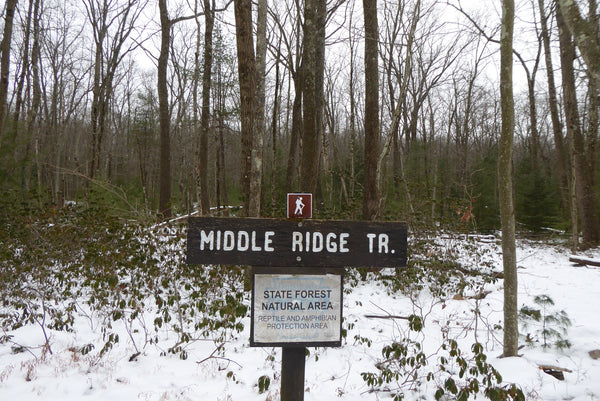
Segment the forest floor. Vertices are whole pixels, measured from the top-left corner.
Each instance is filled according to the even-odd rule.
[[[573,265],[565,244],[520,240],[518,244],[519,308],[538,312],[539,321],[522,318],[520,357],[502,358],[503,283],[501,279],[440,296],[434,295],[428,287],[411,289],[411,297],[389,285],[390,277],[395,277],[394,271],[369,272],[366,280],[357,280],[358,274],[346,276],[343,313],[346,333],[340,348],[309,348],[306,365],[305,400],[385,400],[400,392],[406,400],[433,399],[436,389],[443,388],[448,374],[440,369],[443,343],[454,340],[467,359],[475,342],[481,344],[489,362],[502,376],[502,385],[515,383],[522,389],[527,400],[600,400],[600,358],[592,351],[600,349],[600,268]],[[143,318],[136,321],[137,327],[127,327],[118,321],[113,324],[121,340],[100,357],[97,349],[84,355],[79,350],[86,344],[99,343],[103,334],[92,314],[78,313],[72,332],[46,330],[52,353],[42,345],[46,343],[41,326],[33,324],[2,334],[7,341],[0,343],[0,400],[112,400],[219,400],[248,401],[279,400],[281,348],[254,348],[249,346],[250,317],[243,318],[244,331],[190,342],[186,345],[187,360],[164,351],[178,334],[166,329],[158,333],[159,342],[147,341],[148,331]],[[434,238],[438,250],[454,253],[463,268],[472,269],[485,265],[497,272],[503,271],[498,238],[485,241],[447,235]],[[420,344],[408,347],[408,356],[422,351],[428,363],[419,370],[411,369],[410,363],[396,366],[397,377],[372,387],[363,378],[363,372],[377,373],[385,360],[381,350],[393,343]],[[406,318],[410,314],[422,318],[423,327],[421,331],[410,330]],[[450,360],[445,366],[461,385],[457,369]],[[542,367],[551,367],[564,381],[544,372]],[[588,258],[600,259],[600,249],[585,253]],[[557,347],[569,341],[570,348]],[[250,304],[249,294],[244,303]]]

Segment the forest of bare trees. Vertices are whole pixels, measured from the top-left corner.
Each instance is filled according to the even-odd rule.
[[[0,77],[0,173],[4,208],[17,205],[28,211],[62,207],[71,202],[106,202],[121,216],[160,219],[186,213],[227,213],[223,206],[239,206],[246,216],[284,216],[285,192],[302,191],[315,193],[315,218],[406,220],[412,229],[439,227],[463,230],[500,230],[502,213],[513,211],[517,231],[558,230],[573,233],[573,247],[592,247],[600,241],[597,174],[600,79],[600,33],[596,0],[517,0],[512,51],[513,69],[514,121],[502,119],[502,103],[507,100],[500,84],[500,50],[503,42],[502,17],[504,2],[453,0],[257,0],[7,0],[1,8]],[[513,128],[508,165],[500,141],[506,120]],[[508,199],[515,203],[503,211]]]

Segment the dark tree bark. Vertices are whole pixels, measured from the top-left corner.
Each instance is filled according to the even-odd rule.
[[[587,140],[587,154],[586,156],[589,161],[590,169],[592,176],[591,180],[594,187],[596,186],[597,156],[598,134],[600,126],[600,99],[598,95],[600,92],[600,88],[597,87],[598,82],[588,77],[589,112],[588,125],[586,134]],[[591,26],[591,32],[594,37],[600,38],[600,15],[598,15],[598,8],[596,0],[589,0],[589,7],[588,14],[593,22]]]
[[[10,69],[10,54],[14,16],[16,8],[17,0],[7,0],[6,5],[4,28],[2,40],[0,43],[0,50],[1,54],[0,59],[0,147],[2,143],[4,134],[4,123],[7,113],[7,99],[9,79]]]
[[[292,107],[292,122],[288,160],[286,175],[286,192],[294,192],[294,181],[297,172],[300,149],[300,139],[302,135],[302,89],[301,78],[302,70],[300,67],[297,71],[293,80],[295,92]]]
[[[241,180],[242,192],[244,196],[244,210],[247,215],[249,212],[250,180],[253,142],[255,81],[256,77],[254,47],[252,35],[252,4],[251,0],[235,0],[234,5],[236,28],[236,35],[238,68],[240,92],[241,135],[242,149],[242,175]]]
[[[267,37],[266,31],[267,23],[267,5],[266,0],[258,0],[257,15],[257,30],[255,68],[256,72],[255,89],[253,144],[251,155],[251,174],[248,213],[249,217],[259,217],[261,211],[263,148],[265,129],[265,87],[266,65]]]
[[[280,93],[281,89],[280,74],[281,44],[281,38],[279,36],[277,48],[277,56],[275,60],[275,83],[272,115],[271,124],[272,150],[271,184],[271,214],[273,215],[275,210],[277,197],[276,182],[276,173],[279,169],[278,162],[278,146],[279,114],[281,98]]]
[[[349,43],[350,57],[349,73],[348,88],[350,99],[349,98],[350,103],[349,107],[350,111],[349,121],[350,137],[350,147],[349,151],[350,163],[350,175],[349,196],[353,199],[356,185],[355,157],[356,149],[356,111],[355,88],[355,49],[357,45],[357,41],[354,37],[351,30],[349,30]],[[392,104],[392,111],[393,109],[393,90],[390,94],[390,101]],[[350,27],[352,24],[353,12],[350,16]]]
[[[363,0],[365,33],[365,158],[364,194],[363,205],[363,218],[367,220],[375,220],[379,211],[379,194],[377,169],[378,165],[379,143],[379,104],[378,39],[377,0]]]
[[[170,32],[172,24],[168,15],[167,0],[159,0],[159,7],[161,30],[161,39],[160,52],[157,67],[157,88],[159,104],[160,155],[159,199],[159,214],[165,219],[171,218],[171,187],[170,122],[168,98],[167,73],[170,38]]]
[[[284,35],[282,27],[280,27],[283,39],[288,51],[288,55],[286,58],[287,67],[292,79],[294,90],[294,98],[292,103],[290,141],[288,152],[288,160],[286,170],[286,192],[293,192],[297,190],[297,180],[301,145],[301,139],[303,128],[302,112],[303,86],[302,66],[300,54],[302,53],[302,45],[300,40],[301,34],[301,15],[300,4],[296,2],[294,24],[294,31],[295,35],[294,40],[289,37]],[[290,88],[288,85],[288,96],[290,92]],[[292,56],[296,53],[296,57]]]
[[[513,58],[514,0],[503,0],[502,25],[500,44],[501,65],[500,76],[500,84],[502,131],[500,141],[498,168],[502,233],[502,242],[504,277],[504,328],[503,353],[504,357],[517,356],[518,348],[518,313],[517,296],[518,288],[516,258],[515,231],[515,216],[513,200],[512,159],[512,152],[514,132],[514,106],[512,77],[513,69]]]
[[[225,156],[224,123],[224,102],[222,72],[220,64],[218,64],[217,75],[217,100],[218,120],[218,144],[216,154],[217,186],[216,193],[217,201],[217,205],[220,211],[222,205],[229,205],[226,179]],[[228,215],[228,209],[225,209],[223,214]]]
[[[304,35],[302,66],[303,94],[303,122],[300,190],[312,193],[316,191],[320,167],[320,151],[322,128],[322,120],[324,68],[324,51],[326,4],[326,0],[307,0],[305,4]]]
[[[159,104],[160,157],[159,164],[159,214],[165,219],[170,218],[172,214],[171,205],[171,155],[170,118],[168,94],[167,75],[168,62],[171,38],[171,30],[173,25],[179,22],[196,18],[204,14],[202,13],[170,19],[168,13],[167,0],[158,0],[159,8],[161,31],[161,43],[157,66],[157,88]],[[212,12],[221,11],[213,8]]]
[[[14,115],[14,121],[13,130],[16,131],[19,123],[21,110],[23,105],[23,99],[22,95],[26,78],[29,73],[31,68],[30,63],[30,44],[32,21],[32,15],[34,11],[34,2],[39,9],[39,0],[30,0],[29,3],[24,34],[23,45],[23,49],[21,55],[21,65],[22,63],[21,72],[17,85]]]
[[[600,89],[600,38],[596,35],[598,22],[596,14],[591,14],[591,18],[587,19],[583,18],[575,0],[557,0],[557,8],[560,8],[563,18],[562,22],[564,29],[568,29],[587,66],[589,78],[595,82],[595,88]],[[591,0],[591,6],[595,5],[595,0]]]
[[[201,111],[200,144],[199,164],[200,182],[200,200],[202,214],[206,215],[210,213],[208,178],[208,142],[210,119],[210,96],[212,75],[213,53],[214,6],[214,0],[211,8],[211,0],[204,0],[205,25],[204,42],[204,54],[202,84],[202,107]]]
[[[553,134],[556,152],[556,169],[560,190],[563,209],[569,210],[569,197],[567,173],[567,155],[562,132],[562,128],[559,116],[559,112],[553,66],[552,61],[550,43],[550,37],[547,24],[548,17],[545,11],[544,0],[538,0],[538,4],[540,12],[541,35],[544,48],[544,55],[548,87],[548,97]]]
[[[40,44],[40,1],[38,0],[34,3],[33,14],[33,42],[31,52],[31,76],[32,74],[31,102],[27,117],[26,131],[28,139],[33,136],[35,145],[34,152],[37,182],[37,193],[40,197],[42,193],[42,169],[39,157],[39,146],[36,144],[40,142],[41,133],[39,129],[36,129],[36,124],[40,110],[42,99],[41,77],[40,70],[40,51],[41,53]],[[29,174],[26,167],[23,172],[22,182],[22,186],[24,193],[29,190]],[[24,165],[28,165],[30,146],[28,144],[24,160]]]
[[[575,58],[575,44],[567,27],[566,20],[561,3],[557,3],[557,23],[559,30],[559,39],[561,51],[561,59],[563,92],[567,133],[570,143],[571,155],[574,171],[574,182],[582,234],[582,247],[586,249],[596,245],[600,238],[600,230],[599,226],[595,192],[593,186],[593,175],[589,173],[591,166],[586,156],[585,139],[582,133],[578,113],[573,63]],[[578,218],[573,215],[574,221]]]

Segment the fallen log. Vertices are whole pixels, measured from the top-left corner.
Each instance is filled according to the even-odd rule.
[[[504,273],[496,271],[482,271],[474,269],[465,268],[456,264],[434,263],[427,263],[427,261],[422,261],[422,263],[426,265],[428,269],[442,271],[453,271],[461,273],[467,276],[489,276],[498,279],[504,279]],[[414,263],[419,265],[420,261],[419,260],[415,260]]]
[[[581,265],[589,265],[593,266],[600,267],[600,260],[585,257],[574,255],[570,255],[569,260],[570,262]]]
[[[364,317],[366,318],[385,319],[398,319],[409,320],[409,316],[389,315],[375,315],[365,314]]]
[[[543,371],[543,372],[552,376],[559,380],[563,381],[564,379],[564,372],[568,373],[572,373],[572,370],[560,367],[549,365],[538,365],[538,368]]]

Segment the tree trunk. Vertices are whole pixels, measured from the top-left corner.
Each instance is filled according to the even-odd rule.
[[[167,0],[159,0],[159,6],[161,29],[161,42],[160,51],[157,68],[157,88],[159,104],[160,155],[159,199],[159,214],[165,219],[171,218],[171,187],[170,122],[168,97],[167,74],[171,23],[169,19],[167,5]]]
[[[581,14],[577,4],[574,0],[557,0],[557,9],[560,9],[563,18],[562,25],[564,29],[569,30],[584,60],[587,67],[589,78],[595,82],[594,88],[600,89],[600,38],[595,34],[597,31],[597,18],[594,14],[589,20],[584,19]],[[596,96],[600,95],[597,92]]]
[[[208,175],[208,142],[210,119],[210,97],[212,73],[213,47],[214,9],[214,4],[212,8],[210,0],[204,0],[205,25],[204,44],[204,54],[202,84],[202,100],[200,146],[200,153],[198,163],[200,163],[200,188],[201,194],[200,199],[202,214],[206,215],[210,213]]]
[[[355,81],[354,77],[355,73],[355,60],[354,53],[355,41],[352,35],[352,30],[349,30],[350,63],[349,68],[349,79],[350,113],[349,119],[350,129],[350,175],[349,196],[353,199],[356,181],[355,166],[356,136],[356,111],[355,88]],[[351,22],[349,26],[352,26]]]
[[[34,6],[33,37],[33,41],[31,57],[32,81],[32,96],[30,108],[27,117],[27,122],[26,131],[29,138],[33,134],[35,147],[35,157],[37,184],[37,194],[40,198],[42,194],[42,167],[39,158],[39,143],[41,139],[40,129],[36,129],[36,123],[38,119],[38,115],[42,99],[42,94],[40,68],[41,64],[40,55],[41,51],[40,46],[40,1],[38,0]],[[27,174],[24,174],[23,181],[28,180]],[[27,161],[28,155],[26,155],[24,165],[27,165]],[[24,191],[29,189],[24,185]]]
[[[254,134],[252,151],[251,155],[252,159],[250,186],[249,206],[248,215],[251,217],[259,217],[261,210],[261,190],[263,155],[263,148],[265,129],[265,86],[266,64],[267,39],[266,37],[267,15],[267,5],[266,0],[258,0],[257,21],[257,34],[256,57],[255,61],[256,75],[255,87]]]
[[[378,43],[377,0],[363,0],[365,33],[365,149],[365,166],[363,212],[363,220],[375,220],[379,211],[379,194],[377,169],[378,165],[379,141],[379,112]]]
[[[224,125],[224,108],[222,74],[220,64],[218,70],[218,93],[217,97],[218,111],[218,142],[216,158],[217,182],[217,207],[223,205],[228,206],[228,197],[226,181],[225,154]],[[225,209],[224,214],[228,216],[228,209]]]
[[[278,171],[278,158],[277,153],[278,137],[277,133],[279,128],[278,123],[279,119],[281,82],[280,81],[280,69],[281,47],[281,37],[279,37],[277,52],[277,57],[275,61],[275,84],[271,125],[272,145],[272,157],[271,180],[271,213],[273,216],[276,206],[277,193],[276,188],[276,171]]]
[[[203,215],[202,206],[202,175],[203,159],[206,160],[206,157],[202,155],[201,133],[199,111],[200,107],[198,97],[200,78],[200,63],[201,31],[201,26],[198,17],[195,18],[196,30],[196,40],[194,56],[194,68],[192,90],[192,115],[194,136],[196,140],[195,147],[194,177],[196,194],[195,199],[197,203],[197,214]],[[193,1],[196,13],[198,9],[198,0]],[[218,184],[217,186],[217,199],[218,197]]]
[[[312,193],[316,191],[319,177],[320,151],[322,123],[324,61],[324,46],[326,2],[322,0],[307,0],[305,4],[304,38],[302,63],[303,93],[303,122],[300,190]]]
[[[587,131],[587,136],[588,140],[587,147],[587,157],[590,167],[590,172],[592,176],[591,181],[594,188],[596,184],[598,132],[600,125],[600,118],[599,114],[600,100],[598,94],[600,94],[600,88],[595,85],[599,84],[589,76],[588,92],[589,96],[589,125]],[[589,10],[588,14],[593,21],[591,31],[594,37],[600,38],[600,29],[599,25],[600,15],[598,15],[598,9],[596,0],[589,0]]]
[[[515,219],[513,199],[512,160],[512,152],[514,132],[514,106],[512,76],[513,70],[512,66],[514,19],[514,0],[503,0],[502,25],[500,50],[501,58],[500,83],[502,129],[500,143],[498,167],[500,198],[504,276],[504,328],[503,353],[504,357],[517,356],[518,348],[518,322],[517,297],[518,289],[516,259],[515,230]]]
[[[252,4],[251,0],[234,0],[234,8],[236,27],[236,37],[239,81],[240,91],[241,135],[242,151],[242,173],[241,182],[242,192],[244,196],[244,206],[245,214],[249,215],[250,182],[251,180],[251,162],[253,143],[255,79],[256,78],[255,65],[254,47],[252,35]]]
[[[21,72],[17,85],[17,89],[15,97],[16,98],[15,103],[14,117],[13,132],[17,131],[20,118],[21,109],[23,104],[23,100],[22,95],[26,77],[27,77],[30,71],[30,54],[29,45],[31,34],[33,8],[34,2],[39,3],[39,0],[30,0],[29,3],[24,34],[23,45],[23,49],[21,55],[21,65],[22,63]]]
[[[290,137],[290,141],[286,174],[286,192],[292,192],[297,190],[297,181],[301,146],[302,126],[303,122],[302,117],[303,83],[303,74],[300,54],[302,53],[301,36],[301,15],[300,4],[296,2],[296,8],[295,29],[296,34],[295,43],[295,49],[296,57],[294,58],[288,54],[288,71],[292,78],[294,89],[294,99],[292,103],[292,119]],[[286,126],[288,126],[290,113],[289,112],[290,86],[288,79],[288,110],[286,120]]]
[[[531,151],[530,151],[532,162],[532,170],[534,174],[538,171],[539,157],[539,132],[537,126],[537,113],[536,109],[535,86],[535,74],[537,67],[537,61],[536,63],[536,68],[528,79],[528,86],[529,108],[531,145],[530,146]]]
[[[563,209],[569,209],[569,196],[567,172],[567,155],[562,132],[562,128],[559,116],[559,112],[552,60],[551,56],[550,37],[547,26],[547,17],[544,7],[544,0],[538,0],[540,12],[540,17],[542,41],[544,46],[545,61],[548,84],[548,98],[553,131],[553,135],[556,152],[556,169],[560,190]]]
[[[303,94],[302,83],[302,71],[300,67],[294,79],[294,98],[292,106],[292,123],[290,139],[290,145],[288,157],[288,161],[286,175],[286,192],[294,192],[294,181],[297,175],[298,161],[300,150],[300,141],[302,134],[302,98]]]
[[[397,105],[393,110],[392,119],[387,139],[378,157],[377,176],[377,180],[383,188],[383,165],[391,150],[392,143],[396,142],[398,151],[397,159],[400,177],[400,181],[404,183],[405,193],[409,207],[409,212],[411,217],[415,217],[415,212],[409,186],[405,176],[404,169],[400,152],[400,144],[394,140],[395,136],[394,133],[399,132],[400,121],[404,109],[406,108],[404,102],[408,89],[409,79],[413,67],[412,52],[416,30],[419,20],[421,1],[417,0],[414,6],[412,15],[416,17],[412,19],[406,45],[406,58],[402,78],[400,85]]]
[[[13,23],[17,0],[7,0],[6,5],[4,28],[3,36],[0,45],[1,58],[0,59],[0,145],[1,147],[4,135],[4,123],[8,110],[7,100],[10,68],[10,57]]]
[[[565,119],[567,127],[567,132],[571,145],[571,161],[574,165],[574,178],[582,235],[582,245],[585,250],[597,244],[600,238],[600,233],[592,175],[589,172],[590,166],[586,157],[585,142],[579,122],[573,64],[575,57],[575,46],[567,28],[561,5],[557,3],[557,25],[559,29],[559,39],[561,50],[561,57],[563,92],[565,106]]]

